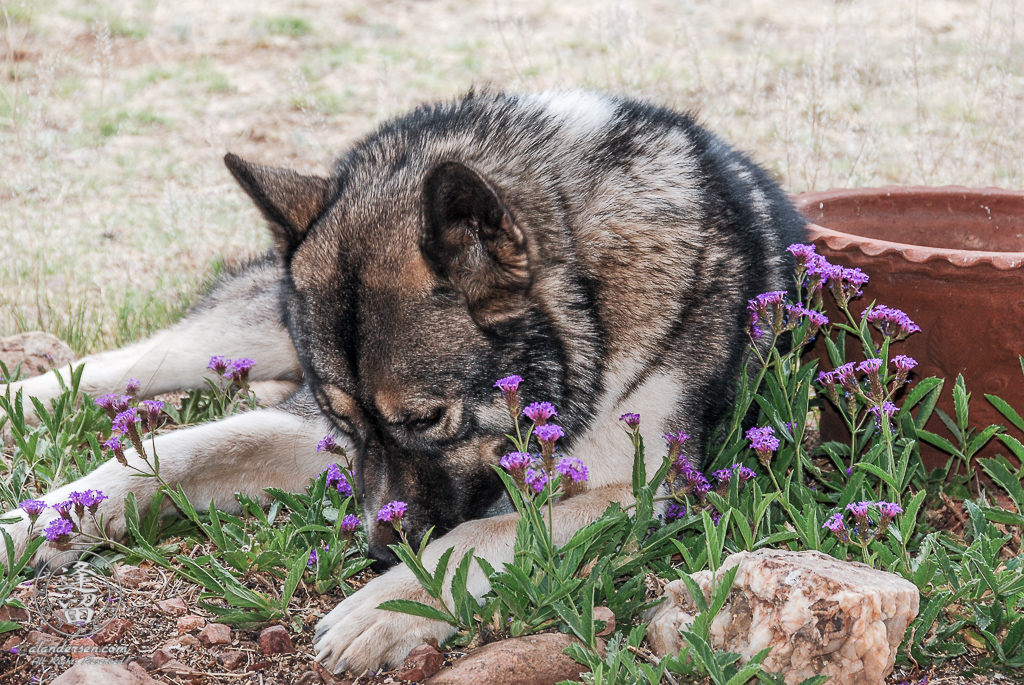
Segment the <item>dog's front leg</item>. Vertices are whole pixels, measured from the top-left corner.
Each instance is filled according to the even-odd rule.
[[[384,666],[397,668],[411,650],[428,639],[446,640],[455,630],[446,623],[376,608],[385,600],[406,599],[435,605],[404,563],[374,579],[331,611],[318,625],[315,646],[318,660],[336,672],[347,670],[357,674]],[[513,560],[517,514],[508,514],[490,518],[467,521],[428,545],[423,557],[426,567],[433,572],[441,555],[449,548],[455,548],[449,563],[444,600],[451,607],[450,578],[456,566],[471,548],[498,570]],[[612,501],[632,502],[631,488],[626,485],[595,489],[554,506],[552,524],[553,541],[558,545],[566,544],[577,530],[597,519]],[[472,563],[466,588],[477,599],[489,590],[489,582],[477,564]]]
[[[269,486],[298,491],[336,458],[328,452],[316,453],[317,441],[331,429],[318,414],[301,412],[287,404],[279,408],[252,411],[222,420],[158,436],[154,442],[145,441],[151,458],[146,462],[133,450],[125,450],[130,469],[112,459],[81,479],[46,494],[42,499],[50,506],[67,500],[72,492],[90,489],[102,491],[108,498],[100,504],[94,518],[87,513],[83,527],[88,535],[98,535],[100,521],[107,536],[116,539],[125,533],[124,502],[129,493],[134,493],[141,509],[145,510],[160,484],[155,478],[139,477],[138,472],[152,472],[152,452],[159,456],[161,477],[173,488],[180,484],[196,509],[205,510],[212,501],[220,510],[237,511],[236,492],[258,497],[265,503],[270,499],[262,490]],[[4,526],[15,542],[16,553],[20,554],[28,542],[29,522],[24,511],[17,509],[2,516],[20,519]],[[47,523],[59,515],[48,507],[34,525],[35,534],[40,534]],[[54,544],[44,543],[36,558],[48,559],[60,551]],[[0,543],[0,560],[6,555]]]

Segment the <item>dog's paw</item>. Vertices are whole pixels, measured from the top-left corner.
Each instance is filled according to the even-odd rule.
[[[357,675],[383,667],[394,668],[400,665],[411,650],[428,639],[443,641],[453,634],[454,628],[442,622],[376,608],[385,600],[406,599],[434,605],[407,567],[400,566],[375,579],[338,605],[318,624],[315,639],[316,659],[335,673],[347,670]]]

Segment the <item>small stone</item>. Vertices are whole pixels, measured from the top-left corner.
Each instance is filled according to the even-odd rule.
[[[730,555],[717,572],[718,580],[731,567],[739,567],[728,601],[709,627],[712,648],[738,653],[746,660],[765,647],[773,648],[763,663],[766,671],[782,674],[787,684],[792,685],[814,675],[830,675],[829,685],[881,685],[893,668],[895,656],[906,629],[919,611],[919,593],[915,585],[900,577],[859,563],[840,561],[816,551],[761,550]],[[680,651],[683,639],[678,631],[692,623],[698,611],[683,580],[669,582],[664,589],[667,600],[658,608],[648,627],[648,643],[659,658]],[[713,584],[710,570],[690,576],[709,598]]]
[[[26,646],[55,646],[61,644],[62,640],[56,636],[38,631],[30,631],[26,636],[24,642]]]
[[[231,629],[227,625],[219,623],[213,623],[206,626],[200,633],[198,638],[205,646],[209,647],[213,645],[230,644],[231,640]]]
[[[72,659],[78,660],[88,656],[95,656],[98,645],[90,638],[79,638],[70,640],[69,646],[74,647],[85,647],[86,649],[79,651],[72,650],[71,655]]]
[[[170,659],[157,669],[162,673],[167,673],[179,675],[190,675],[196,673],[196,670],[184,664],[176,659]]]
[[[8,638],[0,648],[0,652],[5,653],[9,653],[15,648],[22,644],[23,640],[21,637],[15,635]]]
[[[307,671],[300,676],[296,682],[296,685],[322,685],[323,681],[319,674],[313,671]]]
[[[277,625],[263,629],[259,635],[258,642],[260,651],[265,655],[269,655],[281,653],[294,653],[294,648],[291,639],[286,629],[283,626]]]
[[[524,685],[552,685],[564,680],[579,681],[581,674],[589,670],[562,652],[571,644],[580,642],[575,638],[561,633],[546,633],[510,639],[485,645],[438,672],[427,681],[430,685],[505,685],[509,683],[520,683]],[[604,643],[598,640],[598,652],[604,656]]]
[[[113,619],[98,632],[92,636],[93,641],[100,645],[110,644],[121,640],[133,626],[132,620],[126,619]]]
[[[595,621],[601,621],[605,622],[605,627],[595,634],[603,638],[610,635],[614,632],[616,625],[616,621],[614,613],[607,607],[600,606],[593,609],[593,617]]]
[[[76,360],[76,355],[68,345],[55,336],[41,331],[32,331],[0,339],[0,359],[12,373],[20,363],[23,377],[30,377],[42,374],[56,367],[64,366]]]
[[[29,620],[29,614],[27,610],[22,608],[7,605],[3,606],[0,606],[0,622],[8,621],[19,622],[24,622]]]
[[[152,685],[156,682],[142,669],[135,664],[130,664],[127,668],[117,663],[105,659],[89,658],[80,661],[73,667],[51,682],[54,685]]]
[[[421,644],[410,652],[396,674],[399,679],[407,681],[421,681],[431,676],[439,670],[444,662],[444,654],[430,644]]]
[[[170,615],[183,615],[188,613],[188,609],[182,598],[173,598],[156,602],[155,605],[156,609],[162,613]]]
[[[202,643],[194,636],[186,634],[166,641],[160,645],[159,649],[166,651],[179,650],[188,646],[198,646]]]
[[[122,586],[132,588],[137,587],[152,580],[151,574],[146,570],[136,566],[128,565],[120,565],[114,568],[118,579]]]
[[[160,669],[167,663],[175,659],[174,657],[168,650],[158,649],[151,654],[151,665],[153,669]]]
[[[235,650],[227,650],[218,655],[218,660],[227,670],[235,670],[241,665],[247,663],[247,656],[246,652]]]
[[[179,635],[180,635],[206,627],[206,620],[202,617],[191,614],[177,618],[177,630]]]

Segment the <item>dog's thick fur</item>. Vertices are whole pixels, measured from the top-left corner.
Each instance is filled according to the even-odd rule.
[[[313,451],[319,437],[334,430],[347,441],[356,461],[371,553],[384,564],[393,564],[391,527],[374,523],[376,508],[395,498],[409,502],[406,526],[414,543],[433,525],[437,531],[427,551],[428,567],[450,546],[457,560],[471,547],[497,567],[512,557],[515,520],[492,466],[507,448],[508,418],[492,382],[513,372],[524,377],[523,399],[553,401],[567,435],[561,447],[590,466],[590,491],[558,505],[553,534],[562,543],[613,501],[630,499],[631,445],[616,419],[626,411],[640,412],[646,443],[656,445],[664,431],[687,431],[691,453],[698,459],[709,429],[727,410],[747,338],[747,300],[761,292],[786,288],[793,265],[784,248],[804,239],[804,221],[764,171],[685,115],[638,102],[578,91],[532,95],[472,94],[452,103],[423,107],[384,126],[341,158],[330,178],[310,177],[226,157],[228,168],[265,216],[275,240],[272,254],[225,281],[182,322],[132,347],[87,358],[82,387],[89,393],[114,392],[128,376],[141,379],[144,395],[200,386],[211,354],[255,357],[256,392],[292,396],[270,408],[161,436],[156,444],[165,481],[183,486],[193,501],[232,509],[236,491],[259,497],[266,486],[301,489],[331,458]],[[424,638],[446,639],[451,629],[441,623],[376,609],[387,598],[427,600],[409,570],[399,565],[368,584],[325,617],[317,630],[317,656],[331,668],[357,671],[398,662]],[[81,480],[45,496],[53,504],[75,489],[96,488],[110,495],[101,512],[112,535],[123,533],[123,500],[131,491],[144,503],[156,485],[111,461]],[[13,386],[45,400],[59,391],[53,373]],[[480,596],[488,584],[477,569],[469,588]],[[7,527],[22,546],[27,524],[23,521]],[[658,449],[650,449],[650,472],[659,465]]]

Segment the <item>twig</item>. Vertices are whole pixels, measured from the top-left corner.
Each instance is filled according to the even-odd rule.
[[[636,648],[630,645],[626,645],[628,650],[652,664],[656,666],[660,665],[660,659],[652,655],[647,654]],[[680,685],[667,669],[663,674],[664,677],[668,679],[671,685]]]

